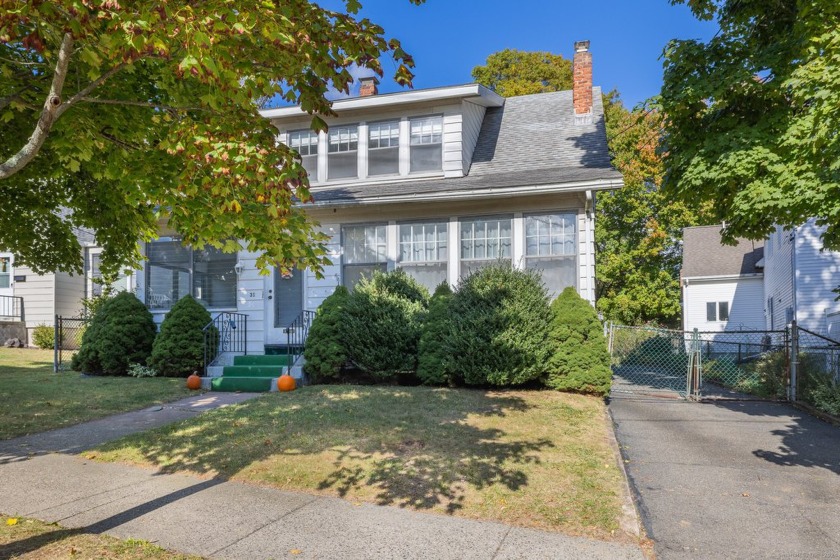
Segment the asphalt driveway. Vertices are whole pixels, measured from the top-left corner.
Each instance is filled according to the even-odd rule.
[[[710,558],[816,559],[840,558],[840,430],[786,404],[758,402],[735,402],[697,403],[631,396],[615,398],[609,403],[631,483],[639,498],[641,513],[649,535],[654,539],[657,559]]]

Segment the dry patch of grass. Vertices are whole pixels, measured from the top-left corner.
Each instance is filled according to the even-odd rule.
[[[84,454],[89,458],[159,467],[164,472],[190,472],[273,486],[277,488],[335,495],[351,500],[414,508],[608,539],[617,535],[622,477],[610,448],[603,401],[597,398],[546,391],[490,391],[412,387],[312,386],[288,394],[270,394],[243,404],[213,411],[183,422],[119,440]]]
[[[31,559],[63,559],[70,558],[82,560],[94,559],[101,560],[119,559],[124,560],[199,560],[199,557],[172,553],[148,542],[134,539],[122,540],[104,535],[87,534],[80,530],[69,529],[35,520],[23,518],[11,518],[0,514],[0,558]]]
[[[78,372],[67,372],[56,374],[52,372],[53,350],[17,349],[1,348],[0,356],[0,440],[67,426],[113,414],[138,409],[184,397],[189,394],[183,379],[114,377],[82,377]]]

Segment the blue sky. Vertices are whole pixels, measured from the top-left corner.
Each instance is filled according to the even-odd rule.
[[[594,83],[607,90],[618,88],[626,105],[630,107],[659,92],[662,76],[662,50],[671,38],[709,39],[716,30],[715,24],[696,20],[685,5],[671,6],[667,0],[428,0],[424,5],[414,6],[407,0],[362,0],[362,15],[383,26],[388,37],[397,37],[416,62],[414,86],[418,89],[472,82],[470,71],[475,65],[483,64],[488,54],[507,48],[551,51],[571,59],[574,41],[588,39],[592,43]],[[380,92],[400,91],[400,87],[387,78],[380,86]],[[386,79],[395,69],[389,61],[385,63]],[[323,3],[325,7],[337,4],[329,0]]]

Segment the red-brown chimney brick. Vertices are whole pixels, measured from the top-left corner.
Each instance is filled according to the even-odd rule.
[[[575,115],[583,115],[591,113],[593,104],[592,91],[592,55],[589,49],[590,42],[588,40],[575,42],[575,51],[573,61],[573,100]]]
[[[373,77],[360,78],[360,89],[359,93],[361,97],[372,96],[378,94],[378,78]]]

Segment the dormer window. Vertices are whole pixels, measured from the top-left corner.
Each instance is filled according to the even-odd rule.
[[[302,164],[312,182],[316,182],[318,179],[317,175],[318,161],[318,134],[310,130],[298,130],[289,133],[289,146],[300,154],[302,160]]]
[[[442,167],[442,138],[443,120],[441,116],[430,116],[432,117],[415,118],[410,120],[410,173],[440,171]]]
[[[328,138],[328,180],[358,178],[358,125],[348,125],[346,126],[335,126],[330,128]]]
[[[368,162],[368,176],[395,174],[399,174],[399,138],[400,134],[399,120],[387,122],[373,123],[369,125]]]

